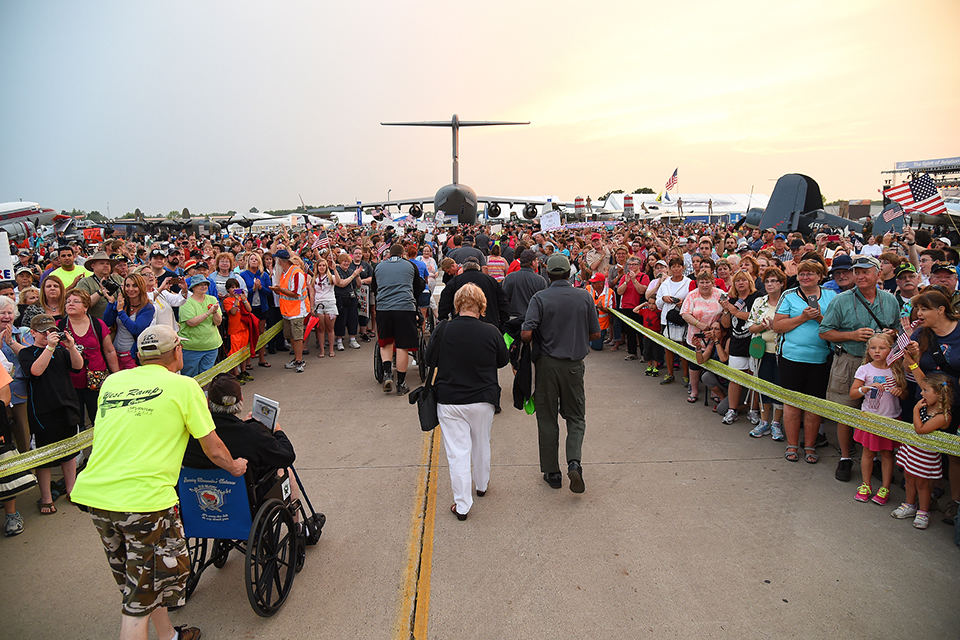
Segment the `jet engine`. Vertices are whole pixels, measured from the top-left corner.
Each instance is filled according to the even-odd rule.
[[[525,219],[532,220],[536,218],[537,214],[537,206],[533,204],[528,204],[524,206],[522,214]]]
[[[409,210],[409,214],[415,218],[419,218],[423,215],[423,211],[422,207],[418,204],[411,205]]]
[[[501,207],[496,203],[491,203],[487,208],[487,212],[490,217],[496,218],[500,216],[501,212]]]

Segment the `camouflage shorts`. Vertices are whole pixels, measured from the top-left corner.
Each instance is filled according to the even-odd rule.
[[[122,613],[132,616],[145,616],[160,607],[181,606],[185,604],[184,590],[189,571],[189,556],[177,507],[163,511],[142,514],[114,512],[91,508],[90,513],[101,538],[109,564],[122,595]]]

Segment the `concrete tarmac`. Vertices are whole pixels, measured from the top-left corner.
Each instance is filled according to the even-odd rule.
[[[786,462],[782,443],[748,438],[746,417],[729,427],[701,403],[690,405],[679,383],[661,388],[639,362],[624,362],[624,351],[593,353],[587,359],[587,427],[583,458],[585,494],[549,488],[540,477],[535,418],[512,408],[510,368],[501,371],[504,411],[494,419],[491,481],[487,496],[477,499],[465,523],[448,513],[452,499],[445,455],[437,437],[438,467],[427,476],[430,434],[422,435],[408,399],[384,395],[372,376],[372,343],[318,360],[313,344],[304,375],[282,369],[289,356],[271,356],[272,369],[257,368],[244,390],[280,400],[282,424],[298,451],[296,466],[314,506],[328,517],[319,545],[310,548],[286,605],[272,618],[259,618],[248,604],[243,579],[243,557],[232,553],[223,569],[208,568],[187,606],[171,614],[175,624],[199,625],[205,638],[410,638],[415,624],[420,638],[901,638],[956,638],[960,627],[960,553],[937,512],[926,532],[889,517],[904,495],[896,486],[886,507],[853,501],[860,465],[849,484],[835,481],[836,449],[821,449],[819,465]],[[108,638],[118,636],[119,596],[90,518],[61,498],[55,517],[38,516],[35,490],[17,499],[27,527],[22,535],[0,541],[0,628],[7,639]],[[412,388],[420,384],[416,372],[407,377]]]

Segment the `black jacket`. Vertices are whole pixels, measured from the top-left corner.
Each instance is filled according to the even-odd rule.
[[[500,329],[509,319],[509,313],[508,302],[501,286],[494,278],[475,269],[467,269],[461,274],[453,278],[445,287],[441,295],[438,305],[439,318],[444,319],[454,314],[454,297],[457,291],[467,283],[472,283],[478,286],[484,293],[487,304],[486,312],[482,320]]]
[[[260,478],[268,472],[290,466],[294,461],[296,456],[291,443],[283,431],[272,433],[260,423],[252,419],[246,422],[234,415],[214,414],[213,418],[216,433],[225,444],[233,458],[243,457],[248,460],[248,473],[252,473],[253,477]],[[206,456],[199,441],[190,436],[184,458],[183,465],[190,468],[207,469],[217,467]]]

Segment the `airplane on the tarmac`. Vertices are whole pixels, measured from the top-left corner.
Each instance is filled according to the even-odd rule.
[[[382,126],[450,127],[452,132],[452,151],[453,173],[452,183],[441,187],[434,196],[428,196],[376,202],[358,203],[357,209],[374,209],[374,218],[384,220],[390,207],[409,207],[408,213],[414,218],[420,218],[424,212],[424,205],[431,202],[438,217],[441,211],[447,216],[455,216],[460,224],[474,224],[477,220],[477,203],[487,203],[486,212],[489,217],[496,218],[503,212],[503,207],[509,209],[517,205],[523,205],[522,216],[528,220],[536,219],[548,203],[547,199],[539,199],[499,196],[478,196],[472,188],[459,182],[459,128],[464,127],[495,126],[502,125],[526,125],[530,122],[486,121],[461,121],[455,113],[449,121],[397,122],[382,122]],[[354,224],[356,221],[356,211],[354,211]]]
[[[19,244],[29,239],[40,230],[40,227],[59,221],[72,220],[70,216],[59,213],[52,209],[43,208],[36,202],[19,202],[0,203],[0,231],[7,231],[9,240]]]
[[[188,209],[184,207],[180,218],[145,218],[138,208],[133,219],[123,218],[112,220],[101,225],[110,232],[115,232],[125,236],[129,236],[139,233],[150,234],[165,233],[173,235],[181,233],[200,236],[219,233],[221,226],[218,222],[205,218],[197,218],[191,217]]]

